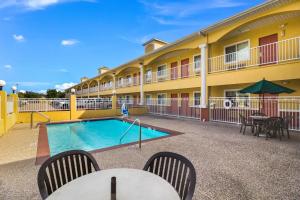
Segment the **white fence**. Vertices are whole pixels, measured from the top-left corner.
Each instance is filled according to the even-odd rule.
[[[194,99],[182,98],[168,98],[160,99],[154,98],[152,99],[147,99],[146,101],[146,105],[149,113],[152,114],[159,115],[163,115],[177,117],[201,119],[201,113],[200,102],[198,99],[197,104],[199,104],[195,106],[195,101]]]
[[[7,99],[7,114],[10,114],[14,112],[14,102],[12,97],[8,96]]]
[[[58,111],[69,110],[70,108],[70,100],[66,98],[45,99],[42,98],[20,98],[18,103],[19,111],[20,112],[31,112],[35,111],[39,112],[46,111]]]
[[[193,62],[195,63],[183,64],[181,66],[179,62],[176,66],[169,65],[165,65],[165,68],[161,70],[155,72],[149,71],[146,70],[144,76],[144,83],[146,84],[170,80],[174,80],[184,78],[193,77],[197,75],[200,75],[200,62]]]
[[[110,98],[77,98],[76,101],[76,106],[77,110],[100,110],[111,109],[112,107],[112,102]]]
[[[243,68],[262,65],[273,64],[299,59],[300,59],[300,37],[292,38],[264,45],[245,49],[237,52],[232,53],[209,58],[208,67],[208,72],[211,73],[225,71],[233,70],[237,70]]]
[[[263,99],[258,97],[253,97],[249,98],[245,97],[241,98],[235,98],[213,97],[209,97],[209,111],[210,121],[224,122],[229,123],[235,123],[239,124],[241,119],[240,118],[240,114],[248,117],[255,112],[262,112],[268,116],[279,116],[285,118],[290,116],[291,120],[289,126],[290,130],[296,130],[300,131],[300,97],[267,97]]]

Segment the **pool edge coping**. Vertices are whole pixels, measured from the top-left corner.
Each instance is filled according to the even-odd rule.
[[[43,123],[39,123],[39,133],[37,145],[37,149],[35,165],[40,165],[49,158],[50,158],[50,150],[48,138],[47,127],[45,126],[52,124],[60,124],[73,123],[85,121],[92,121],[107,120],[112,119],[121,120],[132,123],[135,120],[125,118],[117,117],[107,117],[103,118],[95,118],[89,119],[75,120],[56,122]],[[157,126],[151,125],[145,123],[141,123],[142,128],[143,127],[149,127],[151,128],[159,131],[168,133],[168,135],[150,139],[142,140],[142,143],[145,143],[161,139],[167,138],[184,134],[185,133],[169,129],[163,128]],[[97,153],[107,151],[124,147],[134,145],[139,143],[138,141],[136,142],[132,142],[124,144],[122,144],[110,147],[88,151],[91,153]]]

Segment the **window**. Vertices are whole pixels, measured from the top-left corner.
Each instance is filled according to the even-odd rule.
[[[118,81],[118,85],[121,86],[123,85],[123,77],[120,77]]]
[[[146,95],[146,105],[152,105],[152,102],[151,95]]]
[[[201,55],[198,55],[194,56],[194,70],[197,72],[201,71],[200,70],[201,59]]]
[[[194,92],[194,106],[198,106],[202,105],[200,104],[201,98],[201,93],[199,92]]]
[[[112,81],[109,81],[109,85],[108,83],[109,87],[112,87]]]
[[[166,75],[166,65],[162,65],[158,67],[157,70],[157,76],[160,77],[165,77]]]
[[[126,104],[132,104],[132,100],[130,95],[126,95]]]
[[[151,69],[149,70],[147,70],[145,74],[146,80],[146,82],[151,82],[152,77],[152,73]]]
[[[121,96],[119,96],[118,99],[118,104],[121,105],[124,103],[123,97]]]
[[[243,42],[241,42],[236,44],[225,47],[225,62],[228,63],[238,61],[244,61],[249,59],[250,57],[249,42],[247,41]]]
[[[250,102],[249,100],[250,94],[246,93],[247,94],[241,93],[239,93],[238,90],[227,90],[229,91],[225,91],[225,95],[226,99],[227,99],[231,100],[233,108],[234,107],[248,107],[250,106]]]
[[[127,84],[131,84],[132,82],[132,78],[129,74],[126,78],[127,80]]]
[[[166,94],[158,94],[157,99],[158,106],[159,105],[165,105],[166,103]]]

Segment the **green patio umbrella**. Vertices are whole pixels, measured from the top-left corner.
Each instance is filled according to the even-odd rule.
[[[267,93],[272,94],[289,93],[291,93],[295,91],[291,89],[274,83],[264,79],[239,91],[241,93],[246,93],[259,94],[263,94]]]
[[[260,81],[253,84],[239,91],[241,93],[261,94],[262,94],[263,98],[263,103],[264,101],[264,94],[273,94],[288,93],[292,93],[295,91],[291,89],[274,83],[264,79]],[[259,103],[259,110],[260,108],[260,101]],[[264,107],[264,104],[263,105]]]

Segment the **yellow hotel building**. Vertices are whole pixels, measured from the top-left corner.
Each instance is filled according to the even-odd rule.
[[[128,104],[137,105],[147,105],[151,112],[170,113],[176,112],[183,116],[208,119],[209,109],[218,105],[217,101],[232,98],[247,99],[253,103],[257,96],[252,94],[239,94],[239,90],[264,78],[268,80],[295,90],[295,92],[290,94],[269,95],[270,98],[285,99],[286,110],[298,112],[297,116],[299,120],[300,74],[300,0],[270,0],[189,35],[169,44],[158,39],[152,39],[144,44],[145,53],[139,57],[111,69],[104,67],[99,68],[99,74],[92,78],[82,78],[80,83],[73,87],[78,97],[109,97],[116,94],[120,102],[125,100]],[[240,108],[249,106],[249,102],[242,101]],[[282,104],[277,102],[279,109]],[[233,104],[238,107],[237,102]],[[166,105],[164,109],[162,105]]]

